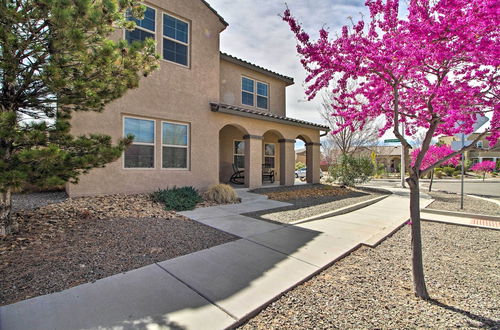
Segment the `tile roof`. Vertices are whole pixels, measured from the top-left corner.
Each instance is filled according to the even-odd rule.
[[[219,20],[227,27],[229,25],[219,13],[206,1],[205,0],[201,0],[217,17],[218,15]]]
[[[214,112],[220,112],[248,117],[276,122],[303,127],[318,129],[326,131],[330,131],[330,127],[323,125],[309,122],[301,120],[283,116],[278,115],[270,112],[266,112],[244,108],[239,107],[231,105],[215,103],[210,103],[211,109]]]
[[[240,65],[241,65],[253,70],[272,77],[280,80],[285,82],[288,86],[294,84],[294,78],[286,76],[275,72],[265,68],[249,62],[226,53],[220,52],[221,59]]]

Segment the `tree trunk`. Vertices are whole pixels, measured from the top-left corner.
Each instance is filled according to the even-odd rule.
[[[483,172],[483,181],[482,179],[483,183],[485,180],[485,176],[486,172]]]
[[[11,218],[12,200],[11,191],[12,190],[8,189],[4,192],[0,192],[0,237],[9,235],[18,231],[18,222]]]
[[[434,168],[431,172],[431,180],[429,186],[429,190],[427,191],[431,192],[433,182],[434,174]]]
[[[426,300],[430,298],[426,288],[423,265],[422,254],[421,226],[420,215],[420,204],[419,179],[418,174],[412,172],[408,181],[410,189],[410,214],[412,238],[411,242],[412,248],[412,263],[413,279],[415,294],[416,296]]]

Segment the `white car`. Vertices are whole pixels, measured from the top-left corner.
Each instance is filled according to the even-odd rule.
[[[295,177],[302,180],[303,182],[306,178],[307,168],[301,168],[303,169],[296,170],[295,173]],[[323,170],[322,172],[320,168],[320,178],[323,178]]]

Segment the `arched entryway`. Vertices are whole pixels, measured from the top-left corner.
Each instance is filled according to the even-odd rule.
[[[262,147],[263,153],[262,157],[263,175],[262,179],[263,181],[263,185],[271,183],[279,183],[281,176],[280,172],[281,166],[281,152],[280,143],[283,139],[283,135],[279,132],[275,130],[269,130],[263,134],[263,143]],[[272,173],[273,177],[269,174]]]
[[[236,167],[238,170],[245,171],[245,138],[248,134],[247,130],[241,126],[236,124],[228,124],[219,130],[219,182],[224,183],[229,183],[231,177],[234,173]],[[245,180],[239,180],[243,183]]]
[[[318,157],[314,157],[314,154],[319,154],[320,143],[314,143],[308,135],[301,134],[296,137],[296,141],[300,141],[303,143],[295,143],[299,148],[296,147],[296,163],[299,162],[304,163],[306,167],[305,174],[303,170],[298,172],[296,178],[298,180],[305,181],[308,183],[318,183],[320,179],[320,174],[321,170],[319,165],[319,161]]]

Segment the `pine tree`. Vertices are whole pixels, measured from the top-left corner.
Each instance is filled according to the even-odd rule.
[[[112,33],[121,28],[132,29],[136,23],[127,19],[127,14],[140,19],[144,13],[144,7],[134,0],[0,0],[0,237],[16,231],[18,226],[11,216],[11,195],[13,190],[28,184],[43,187],[63,184],[68,181],[76,183],[80,175],[96,167],[102,167],[119,157],[133,137],[125,137],[114,146],[109,136],[96,134],[75,137],[70,134],[70,119],[73,111],[103,111],[106,104],[122,96],[127,90],[138,86],[140,78],[152,72],[158,64],[154,41],[149,39],[142,43],[129,44],[123,40],[110,40]]]

